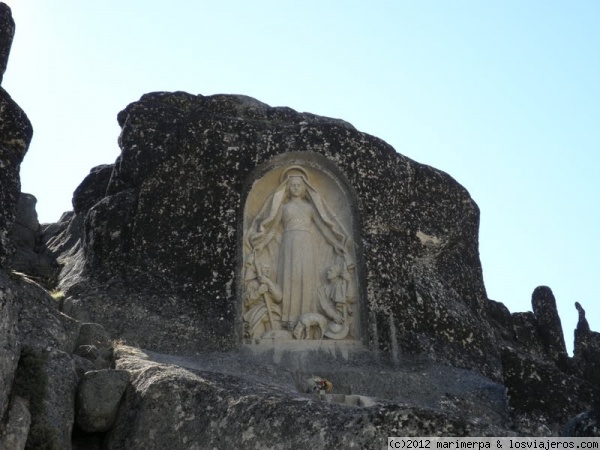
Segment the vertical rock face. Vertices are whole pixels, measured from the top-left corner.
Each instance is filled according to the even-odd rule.
[[[18,318],[21,308],[21,306],[15,293],[8,276],[0,268],[0,342],[3,342],[0,346],[0,417],[3,417],[9,406],[10,393],[15,371],[18,363],[21,346],[21,340],[19,335],[18,322]]]
[[[359,293],[365,328],[363,342],[385,352],[426,352],[462,367],[472,368],[497,378],[500,373],[500,358],[487,322],[486,299],[478,253],[479,210],[464,188],[445,173],[405,158],[379,139],[357,131],[347,122],[271,107],[249,97],[229,95],[195,96],[180,92],[147,94],[119,114],[121,154],[112,168],[104,167],[92,172],[76,192],[73,200],[79,218],[83,218],[85,271],[69,292],[71,299],[65,304],[78,318],[105,323],[113,333],[154,349],[189,352],[199,349],[227,349],[240,345],[242,332],[241,271],[244,204],[253,184],[279,155],[312,155],[334,165],[351,189],[359,237],[356,241]]]
[[[0,85],[6,70],[10,49],[14,35],[15,29],[15,25],[9,6],[3,3],[0,3]]]
[[[579,314],[579,320],[575,331],[574,358],[575,363],[581,372],[583,378],[600,388],[600,333],[591,331],[585,315],[585,310],[577,301],[575,304]]]
[[[77,394],[77,407],[76,414],[77,424],[84,430],[88,432],[106,432],[113,426],[118,410],[119,404],[127,386],[129,379],[129,372],[121,370],[102,370],[87,372],[81,382]]]
[[[580,378],[568,375],[560,370],[553,364],[530,356],[509,348],[504,348],[502,355],[504,374],[504,381],[509,399],[509,404],[520,427],[529,432],[535,432],[535,428],[541,424],[540,417],[544,417],[547,423],[564,423],[571,417],[587,409],[596,401],[600,400],[600,389]]]
[[[12,248],[8,239],[8,234],[14,218],[20,189],[19,168],[32,136],[32,128],[26,116],[4,89],[0,88],[0,344],[0,419],[5,418],[9,406],[11,390],[21,349],[21,338],[18,323],[21,307],[17,291],[18,287],[4,271]],[[5,71],[14,32],[14,23],[10,9],[6,4],[0,2],[0,82]],[[0,421],[0,431],[4,427]],[[8,435],[1,438],[11,439]]]
[[[15,103],[7,92],[0,87],[0,266],[5,266],[7,262],[7,257],[11,252],[11,247],[7,236],[13,221],[20,191],[19,168],[31,140],[33,130],[28,118],[19,106]],[[5,3],[0,3],[0,82],[5,70],[14,32],[14,22],[12,18],[10,9]]]
[[[32,421],[27,441],[27,448],[50,448],[71,449],[71,437],[74,420],[75,397],[78,380],[73,360],[68,354],[57,350],[26,347],[23,352],[18,369],[15,389],[17,394],[29,401]]]
[[[556,301],[550,288],[544,286],[540,286],[535,289],[532,295],[532,305],[540,336],[546,353],[549,359],[564,369],[567,367],[567,354],[561,322],[556,305]]]
[[[103,198],[104,198],[114,166],[112,165],[101,165],[91,169],[90,173],[77,188],[73,195],[73,209],[76,214],[81,214],[86,212]]]
[[[12,269],[29,275],[41,282],[52,282],[54,271],[52,260],[49,256],[42,253],[41,244],[41,240],[42,234],[35,207],[37,200],[32,194],[21,193],[19,199],[14,223],[9,234],[9,238],[14,247],[14,253],[9,264]]]

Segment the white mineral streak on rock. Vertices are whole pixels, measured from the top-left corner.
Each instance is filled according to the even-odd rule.
[[[431,246],[438,247],[442,245],[443,244],[443,240],[435,236],[426,234],[421,231],[417,231],[416,235],[424,246],[431,247]]]
[[[227,298],[231,298],[232,296],[232,285],[234,280],[233,276],[225,285],[226,289],[226,294]]]

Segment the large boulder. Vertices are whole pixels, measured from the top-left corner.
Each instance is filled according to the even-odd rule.
[[[11,401],[11,405],[4,430],[0,434],[0,450],[22,450],[25,448],[31,424],[31,415],[29,411],[29,402],[21,397],[15,395]]]
[[[31,415],[31,426],[27,439],[27,448],[51,448],[70,449],[74,420],[75,395],[79,379],[77,375],[75,364],[72,357],[64,352],[50,348],[44,349],[33,347],[24,347],[20,360],[15,383],[15,393],[29,402]]]
[[[578,323],[575,331],[574,354],[574,361],[576,366],[580,371],[582,377],[599,388],[600,388],[600,333],[591,330],[587,321],[584,308],[577,302],[575,304],[579,317]]]
[[[564,373],[553,364],[507,346],[502,353],[504,380],[509,400],[509,404],[518,427],[526,434],[555,435],[570,418],[579,413],[590,409],[594,404],[600,400],[600,388],[582,379]]]
[[[108,431],[113,425],[117,415],[119,404],[127,386],[129,379],[129,372],[122,370],[94,370],[86,373],[79,386],[77,394],[76,422],[82,430],[91,433]]]
[[[9,405],[11,389],[20,354],[22,342],[18,326],[18,319],[22,308],[16,293],[15,287],[9,277],[0,269],[0,341],[3,343],[0,346],[0,417],[4,417]]]
[[[156,449],[225,448],[277,448],[281,449],[304,448],[380,448],[386,445],[387,436],[505,436],[508,431],[477,420],[466,420],[453,413],[437,411],[431,408],[406,404],[370,401],[369,406],[342,404],[329,400],[328,396],[307,395],[296,391],[290,383],[268,384],[252,379],[250,374],[231,375],[158,363],[139,350],[123,347],[118,350],[116,364],[119,369],[126,370],[131,374],[131,384],[128,388],[115,425],[109,432],[104,444],[107,449],[134,448]]]
[[[47,291],[36,283],[20,275],[7,275],[0,270],[0,331],[3,343],[0,347],[0,402],[6,422],[0,424],[0,443],[12,448],[13,444],[27,439],[29,448],[40,448],[46,441],[51,448],[70,448],[70,439],[74,416],[74,396],[79,377],[76,358],[70,355],[74,348],[79,334],[79,323],[57,311],[58,307]],[[25,399],[25,404],[18,399]]]
[[[20,165],[31,140],[33,131],[27,116],[4,89],[0,88],[0,164],[3,168],[0,172],[0,264],[6,267],[6,260],[9,254],[12,254],[12,248],[8,240],[8,234],[14,220],[16,207],[18,202],[20,191],[20,182],[19,173]]]
[[[35,207],[38,200],[33,195],[25,193],[20,193],[15,219],[10,233],[9,238],[15,249],[10,266],[14,270],[24,273],[34,278],[48,286],[52,284],[54,280],[55,271],[52,258],[43,253],[41,245],[42,231],[37,217],[37,213]]]
[[[104,198],[114,167],[113,165],[101,165],[95,167],[90,170],[90,174],[82,181],[73,194],[73,209],[76,214],[81,214],[86,212],[97,203]]]
[[[180,92],[147,94],[119,114],[121,154],[112,168],[106,166],[93,171],[75,193],[76,217],[84,221],[83,251],[72,261],[83,261],[84,270],[61,285],[68,290],[65,305],[77,319],[102,323],[114,335],[155,350],[194,353],[198,348],[218,350],[238,348],[241,342],[241,286],[240,263],[244,204],[254,181],[283,154],[307,158],[333,168],[352,193],[351,209],[356,213],[357,251],[364,344],[398,358],[399,352],[422,353],[500,379],[500,357],[487,316],[486,298],[478,252],[479,210],[467,191],[447,174],[404,157],[380,139],[360,132],[346,122],[267,105],[249,97],[232,95],[196,96]]]
[[[67,353],[73,353],[78,336],[80,323],[59,311],[57,303],[46,290],[36,283],[26,278],[17,280],[15,287],[21,306],[18,322],[22,345],[40,348],[46,348],[51,347]]]
[[[534,291],[532,295],[532,306],[538,328],[538,332],[542,342],[546,354],[548,358],[564,370],[568,370],[568,358],[561,321],[558,312],[554,296],[550,288],[546,286],[539,286]]]

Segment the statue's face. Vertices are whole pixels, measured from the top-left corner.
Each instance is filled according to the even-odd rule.
[[[290,177],[289,184],[289,191],[291,196],[296,197],[300,197],[304,195],[305,191],[305,185],[303,179],[300,177]]]
[[[340,276],[341,272],[341,270],[340,268],[336,266],[332,266],[327,272],[327,279],[332,280]]]
[[[270,274],[270,266],[266,265],[265,264],[262,268],[262,273],[263,275],[268,277]]]

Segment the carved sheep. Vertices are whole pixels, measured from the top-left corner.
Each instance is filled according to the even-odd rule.
[[[312,327],[317,326],[320,330],[320,335],[319,339],[323,339],[328,322],[329,322],[327,318],[322,315],[318,313],[304,313],[299,319],[295,327],[294,326],[293,334],[296,339],[301,339],[303,335],[305,340],[310,339],[310,332]]]

